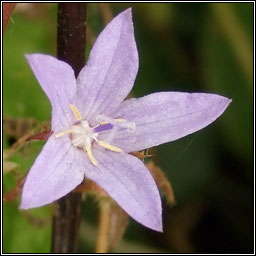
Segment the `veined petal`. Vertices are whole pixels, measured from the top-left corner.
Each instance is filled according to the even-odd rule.
[[[162,231],[162,218],[161,214],[162,212],[160,195],[153,179],[149,171],[141,161],[135,157],[125,153],[117,153],[102,149],[95,148],[93,153],[98,162],[97,167],[90,163],[81,162],[85,170],[85,176],[95,182],[109,194],[130,216],[140,223],[154,230]]]
[[[37,158],[28,174],[23,188],[20,208],[23,209],[38,207],[48,204],[64,196],[72,190],[84,180],[84,170],[81,168],[78,150],[71,145],[69,138],[56,138],[53,134],[48,140]]]
[[[25,55],[31,68],[43,90],[46,94],[51,102],[52,110],[52,130],[56,131],[60,131],[68,128],[74,119],[71,110],[70,112],[69,104],[71,103],[76,91],[76,81],[73,69],[68,64],[53,57],[48,55],[38,54]]]
[[[195,132],[205,127],[217,119],[225,110],[232,100],[216,94],[196,93],[164,92],[160,92],[136,99],[129,99],[123,102],[115,113],[111,114],[115,118],[122,118],[136,123],[136,128],[134,132],[119,130],[115,136],[115,139],[112,144],[123,149],[126,152],[138,151],[178,139]]]
[[[106,114],[113,112],[129,93],[133,86],[138,70],[138,55],[134,35],[134,31],[133,27],[131,9],[127,9],[112,20],[105,28],[98,37],[91,51],[87,64],[81,71],[77,80],[77,98],[79,98],[78,108],[80,109],[86,119],[90,122],[98,113],[102,114]]]

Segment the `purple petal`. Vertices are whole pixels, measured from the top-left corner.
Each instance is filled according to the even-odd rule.
[[[35,161],[27,177],[23,188],[20,208],[23,209],[38,207],[48,204],[64,196],[72,190],[84,180],[84,170],[80,168],[78,150],[72,146],[68,137],[56,138],[53,134],[48,140],[43,149]]]
[[[153,179],[149,171],[141,161],[135,157],[132,156],[125,153],[119,153],[113,152],[103,149],[95,149],[93,151],[94,156],[98,162],[98,166],[96,167],[91,164],[83,163],[85,170],[85,176],[94,181],[108,193],[130,216],[140,223],[154,230],[162,231],[162,218],[161,214],[162,212],[160,195]]]
[[[52,130],[61,132],[61,130],[68,129],[70,125],[74,120],[72,113],[69,108],[69,104],[71,103],[76,91],[76,82],[73,69],[66,63],[55,58],[51,56],[40,54],[33,54],[29,55],[25,55],[39,83],[51,102],[52,110]]]
[[[77,94],[80,101],[79,108],[85,116],[88,121],[93,121],[93,119],[98,113],[103,114],[107,114],[114,111],[117,107],[124,99],[128,94],[132,88],[137,74],[138,66],[138,55],[134,35],[134,31],[133,27],[131,9],[127,9],[112,20],[105,28],[98,37],[91,51],[87,64],[81,71],[78,77],[77,82],[78,89]]]
[[[126,152],[138,151],[181,138],[187,135],[195,132],[203,128],[211,123],[219,117],[225,110],[232,100],[215,94],[195,93],[165,92],[160,92],[136,99],[128,99],[122,103],[116,113],[112,114],[112,117],[125,119],[136,123],[136,128],[135,132],[129,132],[122,130],[118,131],[112,144],[123,149]]]

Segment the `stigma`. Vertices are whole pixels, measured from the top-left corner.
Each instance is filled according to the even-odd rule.
[[[67,134],[70,136],[71,144],[79,149],[84,150],[87,154],[90,161],[93,165],[97,166],[98,164],[97,160],[94,158],[93,154],[92,149],[95,144],[98,144],[99,146],[111,151],[119,153],[123,150],[119,148],[110,144],[114,137],[116,132],[120,128],[124,128],[132,130],[136,129],[135,128],[135,123],[128,122],[123,119],[112,119],[108,117],[101,115],[97,116],[96,120],[99,121],[99,124],[91,128],[88,121],[83,119],[82,116],[76,106],[72,104],[68,105],[76,118],[78,122],[69,129],[58,133],[54,136],[57,138],[61,137]],[[102,133],[107,133],[108,135],[104,141],[99,139],[99,135]]]

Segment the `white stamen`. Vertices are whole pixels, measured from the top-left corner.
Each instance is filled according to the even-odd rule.
[[[82,120],[82,117],[80,113],[76,107],[75,105],[71,104],[69,104],[69,106],[73,113],[79,122],[80,121]]]
[[[119,123],[122,122],[126,122],[126,120],[124,119],[113,119],[114,121]],[[101,125],[104,125],[109,123],[111,122],[104,121],[100,122]],[[111,123],[111,124],[112,124],[113,123]]]
[[[99,140],[98,143],[99,145],[112,151],[117,152],[122,152],[122,149],[119,148],[106,143],[103,141]]]
[[[73,133],[73,130],[71,129],[67,130],[65,130],[55,135],[56,138],[60,137],[66,134],[67,133]]]
[[[99,115],[96,117],[96,121],[98,121],[104,124],[108,123],[112,124],[116,123],[114,121],[114,119],[112,119],[104,115]]]
[[[97,142],[99,146],[103,147],[109,150],[116,152],[122,152],[122,149],[117,147],[110,144],[114,138],[116,134],[119,129],[128,129],[128,131],[134,131],[136,127],[134,122],[129,122],[124,119],[119,118],[117,119],[113,119],[103,115],[98,115],[95,119],[100,123],[94,127],[90,127],[88,121],[82,119],[82,117],[78,109],[71,103],[69,106],[79,123],[71,127],[71,129],[65,130],[55,135],[56,139],[70,132],[70,137],[72,145],[81,149],[87,152],[89,158],[93,165],[97,166],[98,164],[92,153],[92,147],[94,142]],[[113,127],[102,131],[102,132],[95,133],[94,128],[101,125],[105,125],[110,123]],[[103,132],[107,135],[104,141],[98,140],[98,136]]]
[[[124,119],[113,119],[117,122],[128,122]]]
[[[101,122],[101,124],[111,123],[114,127],[116,126],[130,130],[130,132],[134,132],[136,128],[136,126],[135,122],[128,122],[127,120],[123,119],[113,119],[108,117],[104,115],[98,115],[96,118],[96,120]]]
[[[85,149],[87,152],[89,158],[92,163],[96,166],[97,166],[97,162],[93,156],[92,154],[91,147],[90,146],[86,146]]]

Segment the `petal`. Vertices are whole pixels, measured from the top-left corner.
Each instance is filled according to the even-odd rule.
[[[84,117],[89,121],[99,113],[108,115],[107,114],[114,111],[117,107],[124,99],[128,94],[132,88],[138,71],[138,55],[134,35],[134,31],[133,27],[131,9],[128,9],[121,13],[108,24],[98,37],[92,49],[87,63],[80,73],[77,80],[77,97],[80,98],[80,103],[79,108],[82,112]]]
[[[85,166],[85,176],[95,182],[107,192],[130,216],[140,223],[154,230],[162,231],[162,218],[161,214],[162,212],[160,195],[153,179],[149,171],[139,159],[125,153],[121,153],[111,152],[107,150],[94,148],[93,153],[98,162],[98,167],[91,164],[85,165],[85,162],[81,163]]]
[[[69,108],[69,104],[71,103],[76,91],[76,81],[73,69],[68,64],[53,57],[48,55],[38,54],[33,54],[29,55],[25,55],[39,83],[51,102],[52,110],[52,130],[56,131],[60,131],[70,127],[70,125],[74,120],[72,113]]]
[[[112,117],[125,119],[136,123],[136,128],[134,132],[130,132],[123,130],[118,131],[112,144],[123,149],[126,152],[138,151],[181,138],[185,136],[201,129],[208,125],[218,118],[225,110],[232,100],[225,97],[213,94],[199,93],[162,92],[135,99],[128,99],[122,103],[116,113],[112,113]]]
[[[48,140],[43,149],[35,161],[30,171],[29,172],[24,185],[22,193],[22,200],[20,208],[23,209],[38,207],[48,204],[64,196],[72,190],[84,180],[84,171],[80,167],[78,150],[72,146],[68,137],[56,138],[53,134]]]

